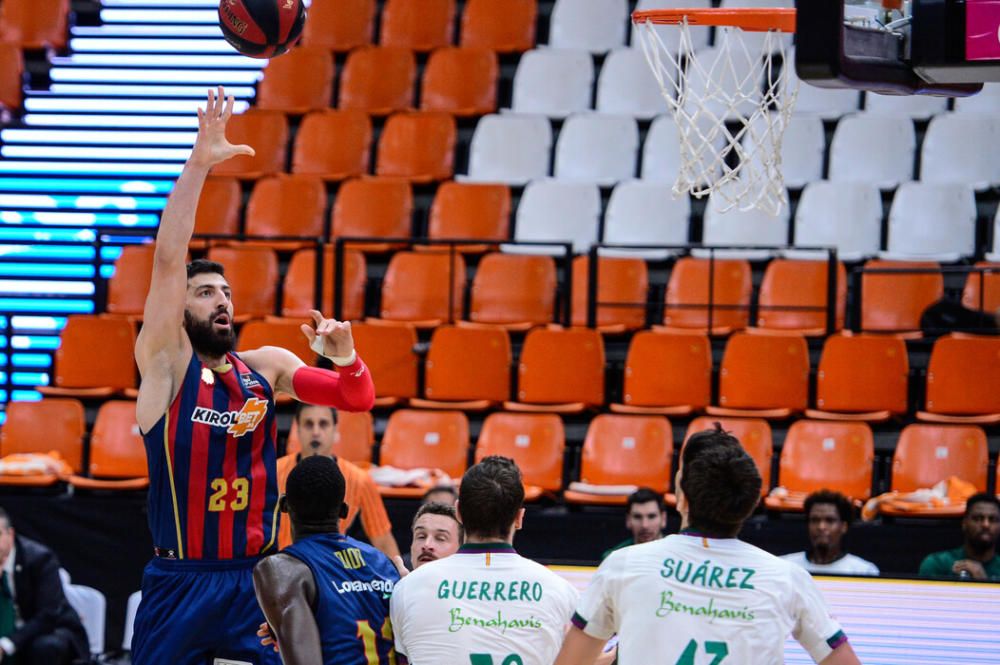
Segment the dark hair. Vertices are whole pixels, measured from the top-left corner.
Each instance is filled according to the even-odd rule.
[[[824,488],[807,496],[804,503],[804,513],[807,519],[808,519],[813,506],[819,504],[831,504],[835,506],[839,515],[840,520],[848,524],[853,520],[854,514],[854,507],[849,499],[841,493]]]
[[[990,503],[997,507],[1000,511],[1000,499],[993,495],[986,492],[981,492],[973,495],[967,499],[965,511],[963,519],[969,515],[973,506],[978,503]]]
[[[285,495],[288,509],[296,523],[302,524],[314,529],[329,530],[326,523],[331,522],[336,526],[338,518],[343,516],[342,511],[345,493],[345,479],[337,463],[333,459],[323,456],[311,456],[302,459],[292,470],[287,478]]]
[[[459,493],[459,512],[467,534],[482,538],[493,538],[506,539],[524,500],[524,491],[520,470],[512,459],[499,456],[489,456],[466,471],[461,481]]]
[[[311,408],[321,408],[328,409],[331,413],[333,424],[338,424],[338,410],[332,407],[321,405],[315,405],[303,402],[298,402],[297,405],[294,419],[297,423],[301,421],[301,416],[304,409]]]
[[[457,497],[457,491],[453,485],[442,485],[444,484],[434,486],[427,490],[422,497],[422,501],[427,501],[427,498],[434,493],[439,492],[447,492],[453,497]]]
[[[216,273],[224,277],[225,276],[223,264],[205,259],[196,259],[187,264],[186,268],[187,274],[187,279],[190,279],[196,275],[206,273]]]
[[[8,529],[13,526],[10,518],[8,513],[4,508],[0,507],[0,520],[5,524]]]
[[[662,513],[666,511],[663,495],[647,487],[641,487],[627,497],[627,503],[626,512],[630,512],[634,505],[655,502],[660,513]]]
[[[683,469],[680,484],[687,500],[689,526],[710,535],[734,537],[759,502],[762,480],[755,463],[732,434],[723,431],[719,423],[715,423],[715,428],[692,434],[682,450]]]
[[[457,511],[453,506],[437,502],[429,502],[420,506],[413,519],[411,526],[411,530],[415,527],[417,520],[421,517],[426,514],[438,515],[448,517],[455,521],[457,525],[459,543],[464,542],[464,528],[462,524],[458,519]]]

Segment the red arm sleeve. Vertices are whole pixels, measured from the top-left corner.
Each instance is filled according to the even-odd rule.
[[[370,410],[374,406],[375,391],[370,372],[359,356],[352,365],[340,367],[338,372],[313,367],[303,366],[298,368],[293,375],[292,380],[293,388],[300,401],[317,405],[328,406],[347,411],[361,412]]]

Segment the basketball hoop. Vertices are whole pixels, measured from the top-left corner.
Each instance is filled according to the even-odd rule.
[[[680,142],[680,168],[673,190],[675,195],[690,194],[698,198],[713,193],[719,210],[759,208],[775,216],[787,202],[781,167],[781,140],[797,95],[797,80],[793,83],[786,35],[795,32],[795,10],[787,8],[710,8],[635,11],[632,16],[642,49],[674,117]],[[693,26],[718,26],[715,48],[703,53],[696,52],[689,28]],[[676,50],[666,45],[656,30],[656,25],[675,25],[681,34]],[[763,33],[759,46],[749,39],[747,33]],[[775,71],[776,55],[784,62],[780,72]]]

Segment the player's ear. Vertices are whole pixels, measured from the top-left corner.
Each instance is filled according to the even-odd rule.
[[[280,494],[278,501],[278,505],[280,512],[288,514],[287,498],[286,494]]]

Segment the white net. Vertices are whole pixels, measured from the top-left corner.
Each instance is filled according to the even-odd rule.
[[[746,33],[735,27],[716,28],[716,47],[696,52],[687,21],[668,27],[645,22],[636,25],[641,47],[674,117],[678,132],[680,149],[680,166],[673,190],[675,195],[690,194],[699,198],[713,192],[721,211],[738,208],[744,211],[755,207],[776,216],[787,199],[781,168],[781,142],[798,90],[798,81],[791,73],[788,36],[780,32]],[[663,29],[680,30],[680,39],[676,49],[666,45],[658,32]]]

